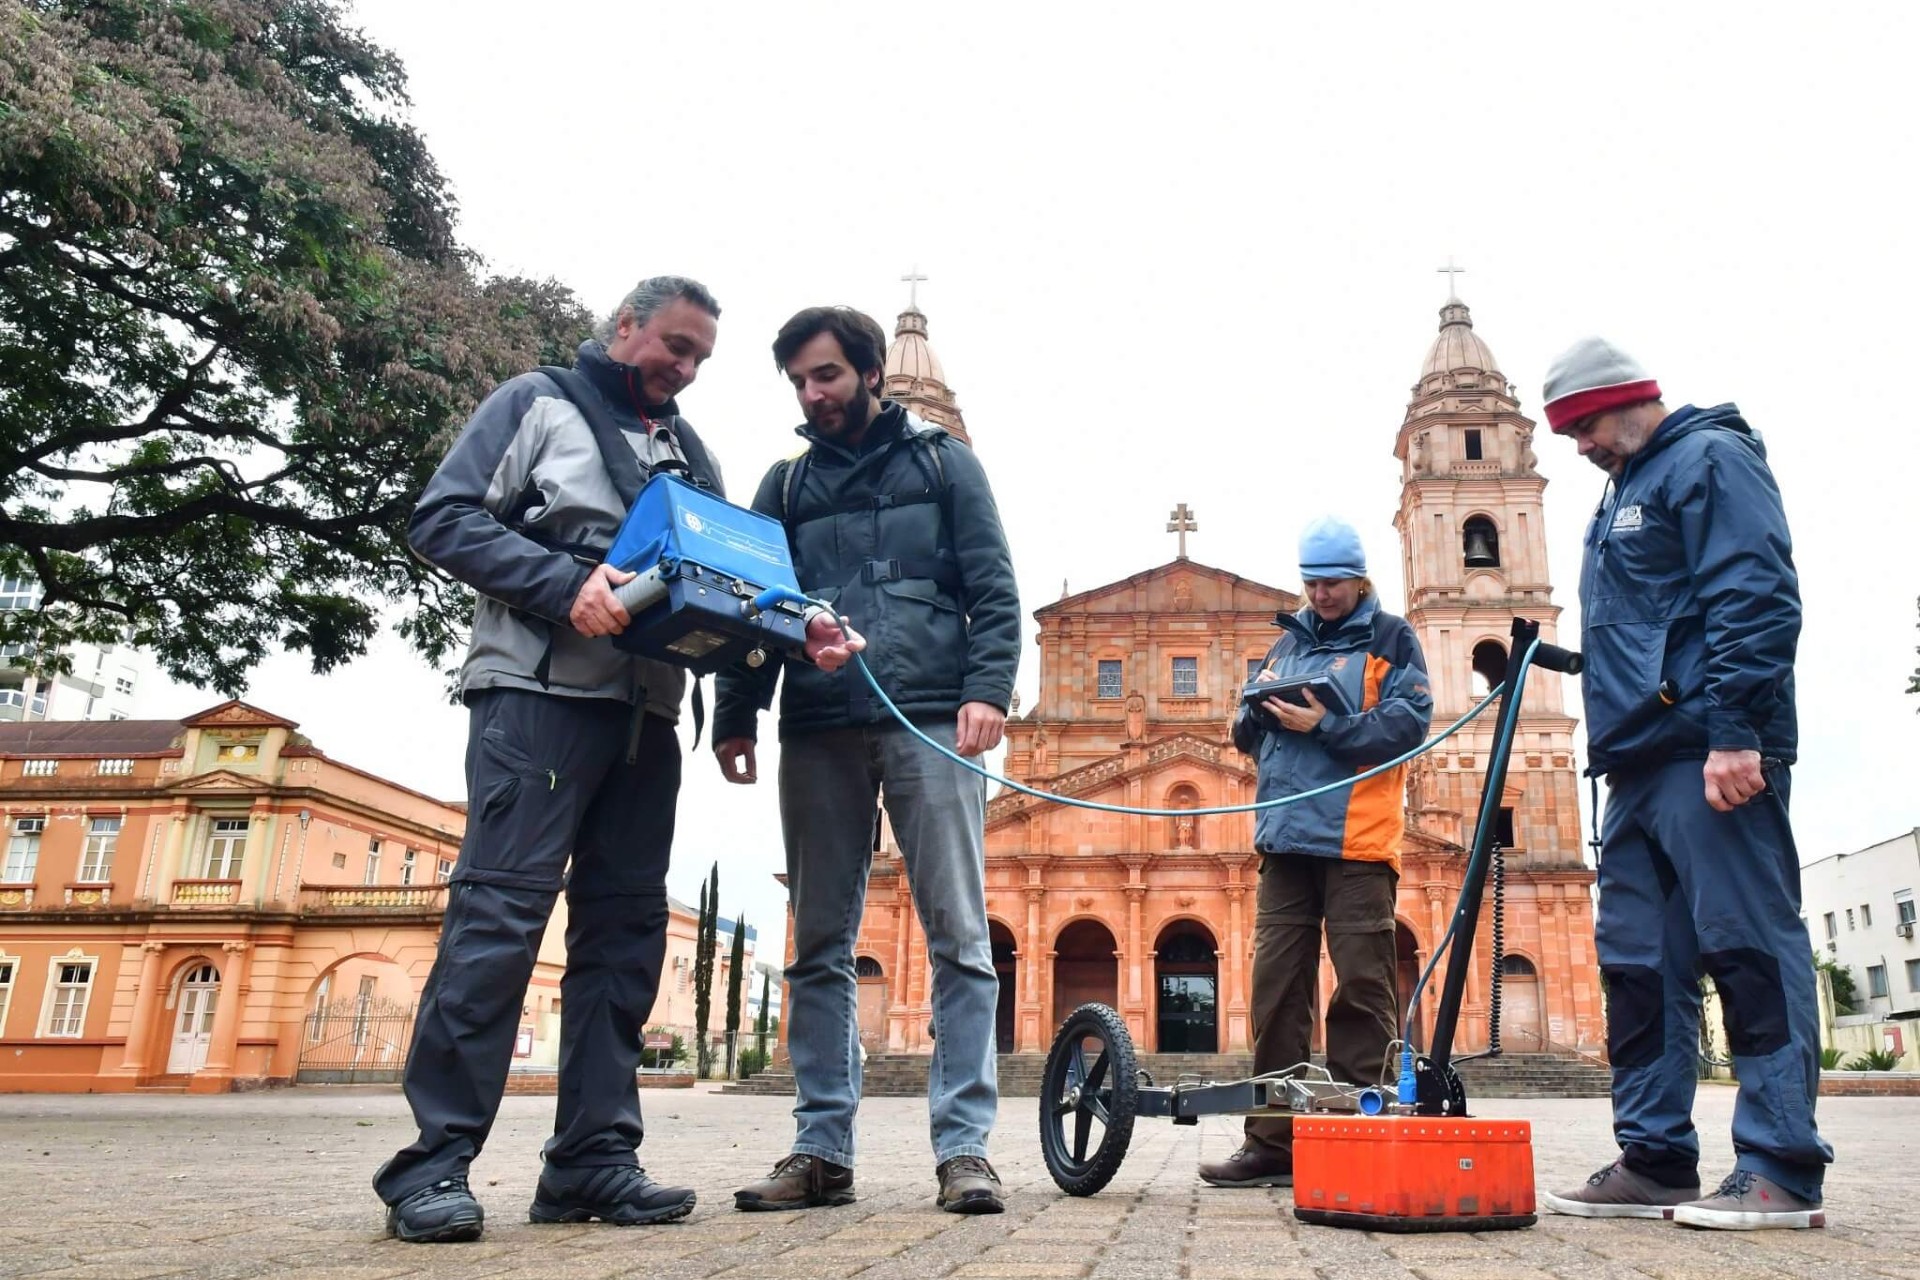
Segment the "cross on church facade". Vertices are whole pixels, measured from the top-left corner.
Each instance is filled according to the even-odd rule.
[[[1196,515],[1183,501],[1170,513],[1166,531],[1178,533],[1178,559],[1187,559],[1186,536],[1188,532],[1197,532],[1198,527]]]
[[[917,310],[917,284],[929,280],[927,276],[918,271],[917,264],[908,273],[899,278],[904,282],[908,282],[910,286],[910,295],[909,310]]]
[[[1444,273],[1449,275],[1449,302],[1458,302],[1455,276],[1465,273],[1466,269],[1455,266],[1450,254],[1446,267],[1436,269],[1437,273]]]

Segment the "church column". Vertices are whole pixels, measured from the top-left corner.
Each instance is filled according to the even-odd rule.
[[[147,1058],[157,1016],[156,1007],[162,997],[160,977],[161,961],[164,943],[149,941],[141,944],[143,954],[131,1021],[128,1027],[121,1072],[137,1076],[146,1074],[148,1069]]]
[[[895,935],[894,960],[889,978],[888,1023],[888,1047],[891,1052],[905,1052],[908,1005],[907,984],[909,971],[910,935],[915,915],[903,875],[897,879],[894,907]]]
[[[1117,961],[1121,970],[1117,985],[1123,994],[1123,1013],[1137,1044],[1147,1044],[1145,1020],[1145,1001],[1142,984],[1142,968],[1145,961],[1145,950],[1142,934],[1142,917],[1145,885],[1131,882],[1124,887],[1127,903],[1126,939],[1123,952]],[[1137,876],[1139,868],[1132,868],[1133,874]]]
[[[1220,1043],[1223,1052],[1240,1052],[1250,1049],[1247,961],[1250,947],[1246,934],[1245,905],[1247,886],[1234,882],[1225,887],[1228,903],[1228,982],[1227,999],[1222,1003],[1226,1016]]]
[[[1573,954],[1572,923],[1572,904],[1556,897],[1554,918],[1555,932],[1559,946],[1559,963],[1555,975],[1555,984],[1559,990],[1559,1003],[1563,1020],[1560,1033],[1554,1037],[1568,1045],[1578,1045],[1580,1038],[1578,1012],[1576,1005],[1575,976],[1578,971]]]
[[[1047,1047],[1044,1026],[1043,959],[1045,955],[1042,912],[1046,889],[1037,885],[1029,885],[1026,890],[1027,910],[1026,941],[1022,949],[1022,995],[1017,1045],[1018,1052],[1043,1052]]]

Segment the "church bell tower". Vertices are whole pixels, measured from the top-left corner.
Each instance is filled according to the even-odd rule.
[[[1451,292],[1394,444],[1404,483],[1395,522],[1401,538],[1409,620],[1423,644],[1434,695],[1436,730],[1456,719],[1506,677],[1511,620],[1522,616],[1540,623],[1543,640],[1556,641],[1558,607],[1553,604],[1542,512],[1545,486],[1531,445],[1534,429],[1485,341],[1475,331],[1469,308]],[[1533,866],[1575,866],[1582,862],[1577,779],[1572,750],[1573,719],[1564,711],[1561,675],[1537,669],[1531,672],[1498,821],[1503,844]],[[1440,749],[1418,760],[1410,775],[1410,804],[1415,820],[1463,843],[1472,836],[1495,728],[1491,710]]]

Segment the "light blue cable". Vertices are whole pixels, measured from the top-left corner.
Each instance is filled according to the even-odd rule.
[[[949,759],[984,778],[1030,796],[1075,807],[1120,814],[1161,817],[1200,816],[1262,811],[1312,799],[1349,787],[1396,768],[1433,749],[1486,710],[1497,700],[1504,686],[1495,688],[1485,699],[1434,738],[1389,761],[1347,778],[1288,796],[1242,805],[1170,810],[1127,807],[1074,798],[1033,788],[996,774],[944,746],[914,725],[881,688],[861,654],[854,654],[854,660],[883,705],[918,739]]]
[[[862,655],[856,652],[852,659],[885,708],[918,739],[943,756],[983,778],[1029,796],[1078,808],[1129,815],[1157,817],[1202,816],[1262,811],[1317,798],[1390,771],[1432,750],[1477,717],[1498,699],[1505,685],[1494,688],[1484,699],[1437,736],[1398,757],[1350,777],[1303,792],[1271,800],[1243,805],[1171,810],[1136,808],[1078,799],[1036,789],[997,774],[965,758],[927,735],[902,712],[880,685]],[[829,614],[845,633],[848,622],[829,605],[782,586],[764,589],[752,602],[759,611],[782,603],[816,607]]]

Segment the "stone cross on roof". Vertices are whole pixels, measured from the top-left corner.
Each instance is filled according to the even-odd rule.
[[[1170,513],[1166,531],[1178,533],[1178,559],[1187,559],[1186,536],[1188,532],[1197,532],[1198,527],[1195,513],[1191,511],[1186,503],[1182,502]]]

